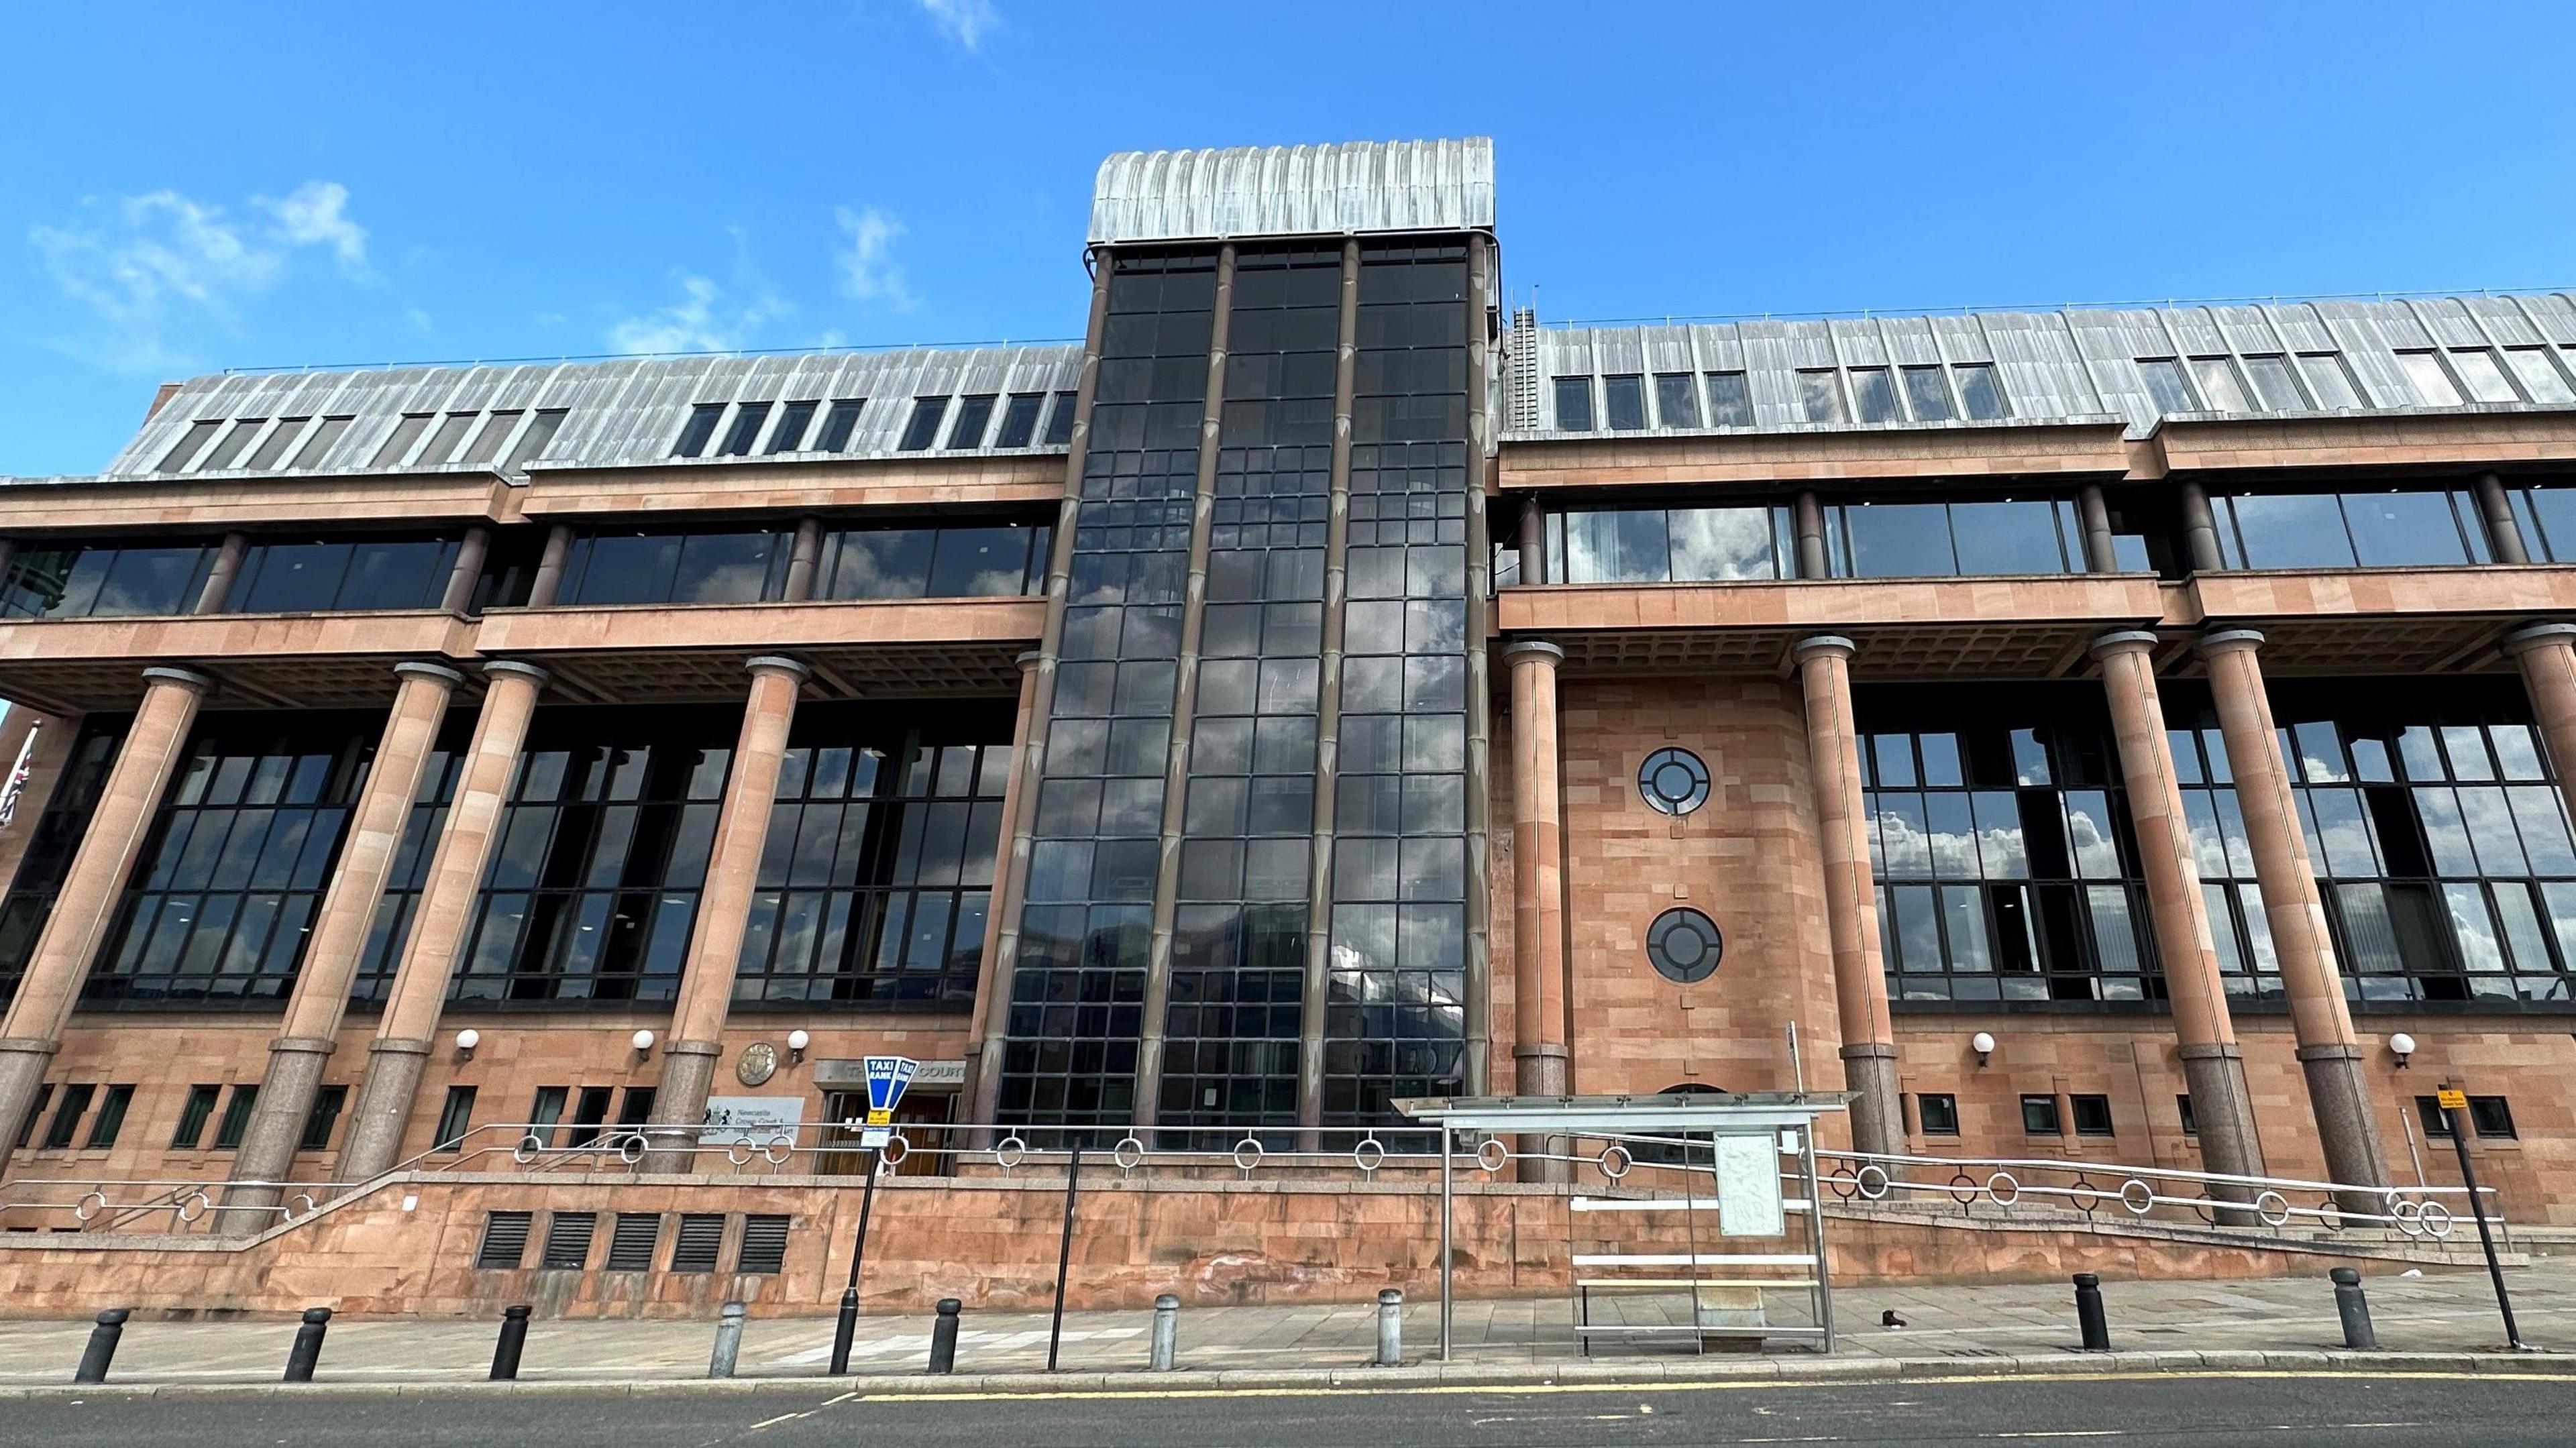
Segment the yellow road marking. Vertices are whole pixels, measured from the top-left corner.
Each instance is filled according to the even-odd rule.
[[[1420,1385],[1066,1390],[1033,1392],[989,1391],[861,1394],[856,1400],[869,1403],[1046,1400],[1162,1400],[1359,1395],[1544,1395],[1658,1392],[1738,1391],[1760,1389],[1847,1388],[1884,1382],[1908,1388],[2004,1383],[2103,1382],[2198,1380],[2347,1379],[2378,1381],[2466,1381],[2576,1385],[2576,1376],[2433,1371],[2196,1370],[2063,1373],[1978,1374],[1882,1379],[1831,1378],[1553,1384],[1436,1384]]]

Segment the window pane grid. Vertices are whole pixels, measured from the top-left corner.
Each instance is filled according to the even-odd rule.
[[[882,742],[864,742],[864,714],[829,708],[800,713],[797,741],[785,754],[733,992],[738,1006],[831,1004],[848,1007],[964,1008],[971,1004],[981,960],[1010,745],[989,740],[997,721],[959,717]]]
[[[1014,975],[999,1110],[1002,1120],[1121,1126],[1134,1116],[1134,1080],[1159,852],[1158,840],[1213,322],[1215,255],[1202,252],[1118,255],[1110,280],[1046,753]]]
[[[1898,689],[1863,695],[1864,724],[1951,719],[1950,730],[1866,733],[1863,744],[1866,808],[1890,992],[1899,1001],[2145,1001],[2163,998],[2108,722],[2092,707],[2055,691],[2030,691],[2012,703],[1971,705],[1955,693]]]
[[[670,1001],[674,996],[703,880],[739,717],[738,710],[670,708],[641,711],[575,708],[538,711],[498,831],[498,841],[450,992],[451,1001],[489,1005],[529,1003],[568,1005]]]
[[[203,718],[156,816],[98,962],[82,984],[85,1003],[276,1002],[289,990],[381,722],[371,716],[336,713],[220,714]]]
[[[1460,1088],[1464,1049],[1466,626],[1464,551],[1468,457],[1464,356],[1469,324],[1463,245],[1373,247],[1362,254],[1358,373],[1384,391],[1361,399],[1355,416],[1351,459],[1348,581],[1329,977],[1324,1035],[1324,1125],[1380,1125],[1395,1119],[1389,1102],[1407,1096],[1452,1094]]]

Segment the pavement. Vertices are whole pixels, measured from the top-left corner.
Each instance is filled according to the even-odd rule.
[[[2576,1379],[2430,1371],[2287,1375],[2256,1369],[2169,1376],[2107,1370],[2036,1376],[1935,1376],[1895,1383],[1743,1381],[1647,1384],[1592,1382],[1506,1387],[1430,1386],[1372,1391],[1221,1389],[1177,1385],[1032,1398],[978,1391],[877,1399],[811,1382],[771,1382],[728,1393],[616,1394],[580,1387],[501,1393],[443,1390],[437,1403],[324,1389],[302,1393],[61,1394],[10,1403],[0,1415],[0,1447],[327,1442],[345,1448],[443,1448],[543,1441],[550,1448],[741,1444],[770,1448],[861,1442],[952,1448],[1008,1443],[1141,1448],[1360,1448],[1530,1448],[1577,1443],[1931,1445],[2058,1439],[2106,1440],[2117,1448],[2271,1448],[2539,1448],[2566,1444]]]
[[[1841,1349],[1833,1359],[1794,1349],[1757,1356],[1701,1352],[1688,1331],[1622,1337],[1580,1354],[1566,1297],[1466,1301],[1455,1306],[1450,1372],[1490,1381],[1562,1381],[1598,1373],[1638,1380],[1795,1374],[2056,1371],[2102,1359],[2079,1356],[2070,1286],[1921,1286],[1846,1288],[1834,1294]],[[2275,1363],[2299,1370],[2334,1370],[2342,1339],[2330,1282],[2316,1276],[2209,1282],[2104,1282],[2113,1345],[2155,1371]],[[923,1378],[932,1318],[927,1313],[863,1317],[851,1362],[861,1381],[824,1379],[835,1322],[828,1316],[763,1317],[756,1307],[740,1346],[739,1378],[791,1387],[820,1380],[893,1392],[1012,1380],[1045,1370],[1049,1322],[1045,1314],[966,1313],[952,1379]],[[1186,1378],[1321,1384],[1374,1382],[1375,1307],[1352,1304],[1187,1308],[1179,1317],[1179,1361]],[[534,1321],[526,1343],[520,1386],[707,1385],[713,1321]],[[109,1381],[120,1389],[275,1387],[297,1328],[293,1321],[133,1321],[126,1326]],[[486,1379],[497,1322],[347,1318],[330,1325],[315,1384],[373,1388],[462,1386]],[[2505,1345],[2490,1285],[2483,1272],[2374,1277],[2365,1283],[2381,1345],[2395,1354],[2441,1354],[2440,1367]],[[2576,1258],[2546,1258],[2506,1274],[2525,1341],[2566,1352],[2504,1362],[2510,1368],[2576,1372]],[[1068,1312],[1055,1382],[1112,1383],[1147,1366],[1150,1311]],[[64,1389],[91,1330],[88,1321],[0,1321],[0,1396]],[[1649,1325],[1681,1322],[1686,1299],[1677,1295],[1597,1301],[1595,1318]],[[1417,1295],[1403,1314],[1407,1362],[1436,1360],[1437,1303]],[[1892,1310],[1905,1326],[1881,1325]]]

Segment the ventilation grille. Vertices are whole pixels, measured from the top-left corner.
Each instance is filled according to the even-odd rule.
[[[555,1270],[579,1270],[586,1266],[596,1224],[596,1213],[552,1213],[540,1261],[541,1268]]]
[[[736,1271],[747,1274],[773,1274],[781,1271],[787,1243],[790,1218],[785,1215],[751,1215],[746,1217],[743,1237]]]
[[[617,1271],[650,1271],[663,1219],[659,1213],[618,1213],[615,1220],[604,1270]]]
[[[669,1268],[673,1272],[712,1272],[716,1269],[726,1218],[721,1214],[682,1214],[679,1219],[677,1237]]]
[[[487,1214],[486,1228],[475,1260],[475,1266],[480,1269],[512,1270],[521,1267],[532,1227],[533,1213],[528,1211],[494,1211]]]

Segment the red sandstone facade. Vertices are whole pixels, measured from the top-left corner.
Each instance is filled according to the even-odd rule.
[[[2380,1185],[2451,1179],[2450,1153],[2409,1113],[2440,1082],[2509,1104],[2471,1149],[2517,1218],[2576,1223],[2576,1119],[2560,1086],[2576,1063],[2575,1017],[2545,993],[2350,999],[2352,929],[2302,827],[2268,699],[2288,681],[2337,681],[2391,694],[2512,686],[2562,789],[2576,788],[2576,629],[2576,565],[2552,562],[2504,496],[2576,474],[2576,410],[2534,394],[2518,407],[2310,408],[2276,416],[2012,417],[1921,426],[1623,425],[1512,411],[1472,470],[1505,573],[1473,611],[1491,739],[1469,771],[1492,842],[1481,885],[1491,955],[1472,980],[1468,1093],[1857,1090],[1846,1140],[1866,1151],[2152,1165]],[[885,715],[972,703],[1007,721],[1015,759],[1031,748],[1033,683],[1064,604],[1037,591],[839,599],[817,582],[818,536],[893,520],[1048,520],[1080,488],[1081,426],[1069,444],[1002,445],[666,460],[534,459],[530,466],[233,470],[216,483],[145,469],[0,489],[0,534],[15,551],[185,537],[220,540],[198,596],[166,614],[0,619],[1,753],[42,724],[0,863],[15,872],[88,720],[131,717],[30,943],[0,1030],[0,1227],[60,1228],[47,1183],[356,1182],[434,1156],[451,1088],[474,1087],[473,1125],[525,1122],[542,1088],[652,1090],[653,1168],[678,1172],[707,1098],[752,1092],[827,1119],[823,1065],[891,1051],[949,1067],[915,1099],[922,1120],[968,1122],[1009,1011],[998,946],[1020,874],[991,865],[980,950],[964,932],[973,994],[899,1010],[745,1008],[736,975],[795,722],[823,704]],[[2049,685],[2105,718],[2148,986],[2136,997],[1912,1001],[1888,951],[1871,739],[1904,731],[1892,690],[1932,683],[1967,691]],[[567,709],[738,710],[695,914],[666,999],[482,1009],[451,997],[532,731]],[[99,1001],[83,992],[130,923],[122,913],[199,720],[222,712],[366,710],[378,730],[291,987],[262,1011]],[[2446,489],[2487,504],[2462,563],[2263,568],[2215,551],[2210,498],[2347,495]],[[1864,576],[1829,557],[1824,520],[1840,509],[2003,494],[2055,500],[2083,534],[2055,573]],[[391,528],[456,539],[452,577],[432,606],[364,612],[238,612],[222,590],[262,540]],[[576,539],[667,521],[777,535],[786,582],[756,602],[587,603],[559,593]],[[1766,577],[1566,582],[1550,521],[1608,510],[1775,507],[1785,556]],[[2236,925],[2213,915],[2170,731],[2188,728],[2172,691],[2209,700],[2228,753],[2275,983],[2249,994],[2227,979]],[[467,740],[389,984],[353,1004],[350,986],[440,731]],[[1499,324],[1477,353],[1508,387],[1641,380]],[[1648,961],[1647,931],[1677,906],[1708,915],[1725,934],[1715,973],[1680,984]],[[1639,768],[1658,750],[1686,750],[1706,769],[1706,801],[1678,815],[1651,806]],[[72,1086],[131,1087],[120,1131],[54,1123]],[[233,1144],[182,1114],[265,1081]],[[516,602],[477,602],[478,582],[513,549],[535,572]],[[1005,855],[1033,807],[1013,769],[986,839]],[[1074,360],[1057,405],[1091,405],[1095,356]],[[2114,513],[2154,540],[2148,565],[2114,549]],[[309,1147],[310,1102],[335,1087],[346,1108]],[[398,1259],[381,1204],[348,1231]],[[733,1085],[756,1045],[780,1054],[775,1078]],[[294,1189],[249,1185],[226,1199],[253,1214]],[[474,1297],[392,1275],[383,1293]]]

